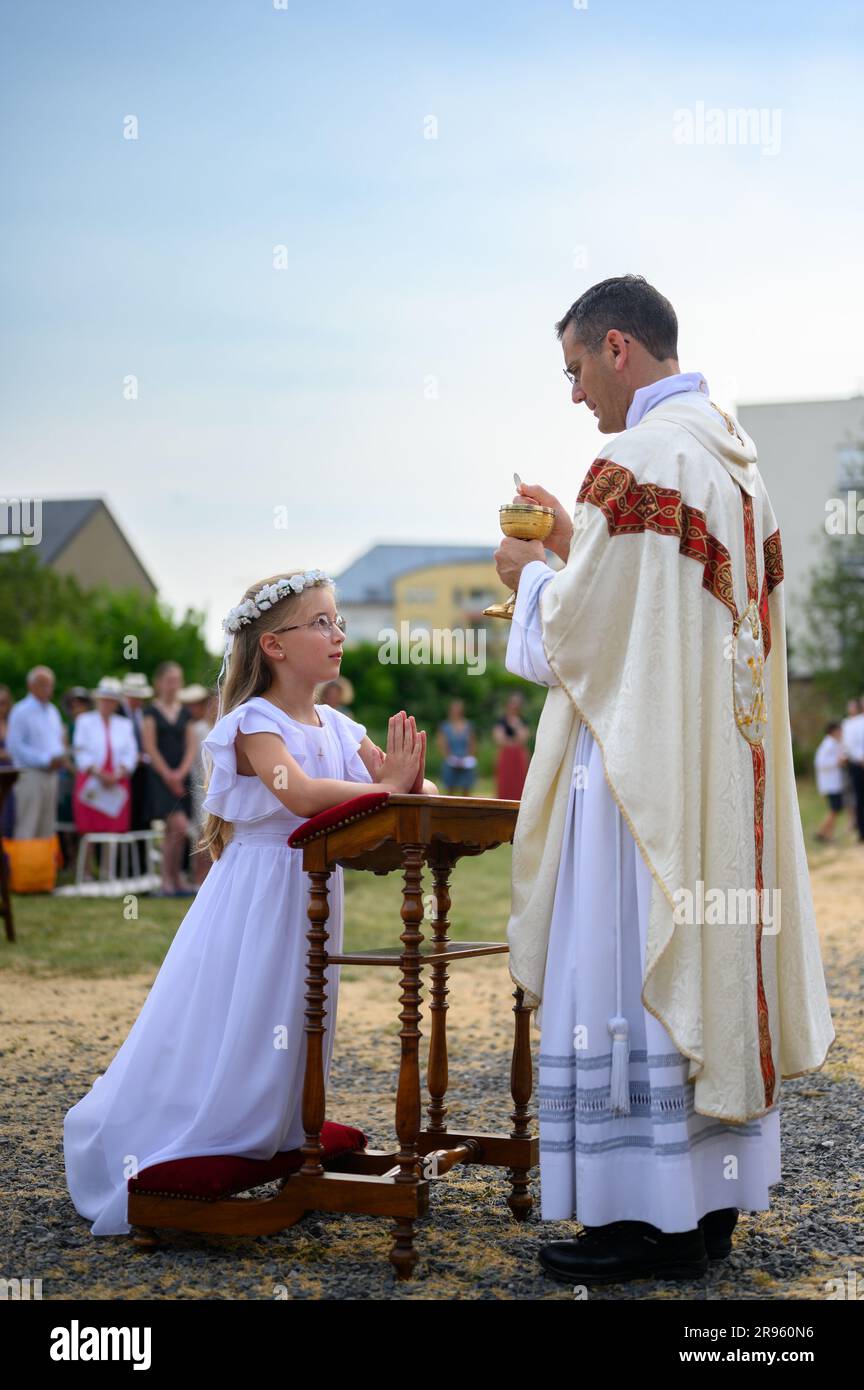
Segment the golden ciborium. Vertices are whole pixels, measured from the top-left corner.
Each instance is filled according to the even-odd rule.
[[[500,507],[499,512],[501,530],[506,535],[525,540],[539,539],[544,540],[552,530],[555,520],[555,508],[520,502],[514,502]],[[506,603],[494,603],[483,610],[484,616],[493,616],[512,621],[517,594],[511,593]]]

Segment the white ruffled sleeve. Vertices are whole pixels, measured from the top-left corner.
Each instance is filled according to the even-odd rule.
[[[303,767],[308,761],[304,739],[299,731],[279,723],[276,717],[248,704],[243,704],[225,715],[216,723],[201,745],[205,756],[205,769],[212,758],[212,769],[203,808],[205,812],[217,815],[228,821],[252,821],[271,816],[277,811],[287,809],[275,794],[256,776],[237,774],[235,740],[237,733],[273,732],[282,739],[292,757]]]
[[[343,752],[345,780],[356,782],[372,783],[372,777],[359,755],[359,746],[366,734],[366,728],[342,712],[330,706],[317,706],[321,715],[328,720],[337,733]]]

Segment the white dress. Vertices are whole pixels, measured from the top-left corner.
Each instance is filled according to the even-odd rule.
[[[738,1126],[699,1115],[693,1110],[693,1085],[687,1082],[688,1063],[659,1021],[642,1006],[641,999],[652,877],[607,787],[599,749],[585,724],[578,734],[550,932],[542,1002],[538,1092],[542,1219],[576,1219],[590,1227],[625,1219],[648,1222],[664,1232],[691,1231],[706,1212],[730,1206],[749,1211],[769,1209],[769,1186],[781,1180],[779,1104],[761,1118]],[[546,660],[541,638],[540,592],[553,573],[539,560],[523,569],[506,659],[507,670],[547,687],[559,683]],[[616,835],[621,824],[622,1011],[629,1024],[629,1115],[614,1115],[610,1109],[611,1043],[607,1021],[617,1013],[616,900]]]
[[[286,837],[301,823],[256,776],[237,775],[234,738],[240,732],[277,732],[308,775],[365,783],[373,781],[357,752],[366,728],[326,704],[315,706],[322,726],[304,725],[258,696],[220,718],[204,742],[215,763],[204,808],[233,823],[233,837],[211,869],[176,934],[136,1022],[107,1069],[64,1118],[64,1151],[68,1189],[78,1212],[92,1222],[92,1235],[127,1233],[127,1179],[151,1165],[185,1157],[226,1154],[265,1159],[304,1143],[301,1111],[305,1052],[304,1018],[309,879],[302,869],[302,850],[287,847]],[[341,949],[343,924],[343,870],[337,866],[329,878],[328,949]],[[323,1061],[327,1078],[332,1050],[339,966],[328,967]]]

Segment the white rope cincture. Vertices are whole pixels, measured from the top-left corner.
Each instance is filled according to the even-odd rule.
[[[610,1093],[610,1109],[614,1115],[630,1115],[629,1078],[629,1024],[623,1013],[622,906],[622,881],[621,816],[620,809],[616,807],[616,1015],[608,1020],[608,1027],[612,1040],[612,1051]]]

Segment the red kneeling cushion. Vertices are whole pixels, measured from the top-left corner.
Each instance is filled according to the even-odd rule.
[[[219,1155],[183,1158],[154,1165],[142,1171],[137,1178],[130,1178],[127,1185],[129,1192],[196,1197],[206,1200],[216,1200],[289,1175],[299,1170],[303,1162],[302,1151],[296,1150],[277,1152],[270,1160],[257,1160],[239,1156]],[[337,1155],[365,1148],[368,1139],[360,1129],[325,1120],[321,1131],[322,1162]]]
[[[295,829],[288,838],[287,842],[290,847],[297,847],[329,830],[346,825],[376,810],[387,801],[390,795],[390,791],[379,791],[363,794],[329,808],[306,821]]]

